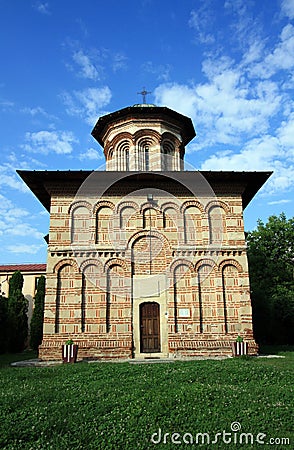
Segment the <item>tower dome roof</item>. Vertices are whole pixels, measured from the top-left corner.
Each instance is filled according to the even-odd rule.
[[[134,120],[154,120],[163,121],[172,124],[178,128],[182,138],[183,145],[187,145],[196,135],[194,127],[191,119],[167,107],[161,107],[150,104],[138,104],[115,111],[114,112],[100,117],[93,129],[91,134],[99,143],[103,148],[104,144],[104,137],[109,129],[111,127],[120,122]]]

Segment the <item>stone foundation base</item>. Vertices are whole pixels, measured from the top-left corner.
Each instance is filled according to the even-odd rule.
[[[232,356],[232,344],[235,340],[234,338],[230,339],[227,335],[224,340],[220,339],[214,340],[184,340],[176,339],[170,342],[169,347],[169,352],[173,354],[178,357],[182,357],[213,356]],[[258,346],[253,338],[249,340],[246,340],[248,347],[248,356],[256,356],[258,353]]]
[[[121,339],[113,338],[106,340],[101,340],[101,337],[89,339],[81,339],[71,336],[71,339],[73,339],[74,343],[78,345],[78,355],[77,360],[90,359],[124,359],[132,357],[132,345],[131,340],[127,337],[122,337]],[[42,343],[42,344],[39,348],[39,358],[44,361],[57,360],[62,359],[62,346],[66,341],[66,339],[57,338],[46,338]]]
[[[78,360],[132,359],[135,356],[132,351],[132,341],[130,337],[126,336],[119,338],[110,337],[103,340],[98,336],[87,339],[76,338],[72,336],[74,343],[78,345]],[[187,357],[195,357],[232,356],[232,343],[236,340],[226,335],[223,340],[219,337],[216,339],[206,339],[202,336],[202,340],[190,339],[184,339],[183,337],[173,336],[169,338],[169,346],[168,357],[176,358]],[[62,359],[62,346],[67,339],[61,338],[48,338],[46,337],[39,348],[39,358],[45,361],[56,360]],[[258,354],[258,346],[253,339],[246,339],[248,346],[248,355],[255,356]]]

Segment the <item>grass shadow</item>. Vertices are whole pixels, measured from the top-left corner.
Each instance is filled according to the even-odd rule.
[[[37,358],[37,352],[32,350],[25,350],[24,352],[18,353],[8,353],[0,354],[0,368],[8,367],[12,363],[18,361],[22,361]]]

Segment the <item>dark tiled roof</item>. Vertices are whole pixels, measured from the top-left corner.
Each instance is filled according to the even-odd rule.
[[[148,120],[171,121],[180,127],[184,145],[187,145],[196,135],[193,124],[191,119],[177,112],[166,107],[161,107],[153,105],[148,105],[138,105],[130,106],[106,115],[100,117],[97,122],[91,134],[100,144],[103,148],[104,144],[102,136],[107,126],[112,126],[112,124],[118,121],[130,119],[132,120],[145,118]]]
[[[0,272],[13,272],[17,271],[24,272],[46,272],[46,264],[14,264],[10,265],[0,265]]]

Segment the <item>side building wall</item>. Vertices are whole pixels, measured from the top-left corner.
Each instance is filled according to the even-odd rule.
[[[29,328],[31,320],[34,307],[34,299],[36,292],[38,281],[41,276],[46,274],[46,264],[23,264],[19,265],[0,265],[0,289],[3,296],[8,297],[9,291],[9,281],[14,272],[19,270],[22,273],[24,282],[22,291],[24,295],[28,301],[28,322]]]

